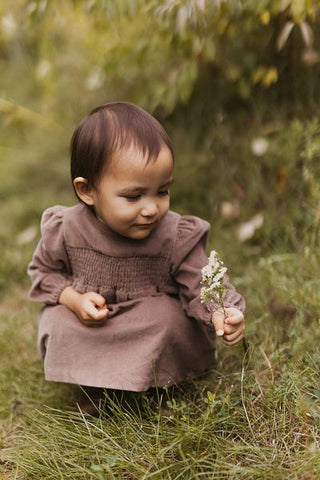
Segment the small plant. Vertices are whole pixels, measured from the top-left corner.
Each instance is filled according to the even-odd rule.
[[[216,251],[212,250],[208,259],[208,265],[202,268],[201,273],[202,273],[201,290],[201,302],[212,305],[216,309],[221,307],[225,314],[224,303],[224,299],[226,292],[226,287],[223,281],[223,279],[227,270],[223,263],[220,259]]]
[[[227,271],[227,269],[216,251],[212,250],[208,258],[208,264],[201,269],[202,276],[201,285],[202,285],[200,294],[202,303],[208,304],[209,309],[212,310],[222,309],[224,316],[226,316],[226,313],[224,305],[224,300],[227,290],[227,288],[223,281],[225,275]],[[243,346],[245,353],[248,351],[248,344],[245,338],[243,338]]]

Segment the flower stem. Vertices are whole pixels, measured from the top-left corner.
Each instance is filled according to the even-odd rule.
[[[247,337],[243,337],[243,342],[242,340],[244,352],[246,355],[249,349],[249,344],[246,338]]]

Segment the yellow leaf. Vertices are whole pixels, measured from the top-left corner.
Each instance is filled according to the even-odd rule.
[[[298,23],[304,20],[306,16],[307,9],[305,4],[306,3],[300,0],[292,0],[290,6],[291,13],[295,23]]]
[[[288,9],[289,6],[290,8],[291,0],[280,0],[280,12],[281,12]]]
[[[268,10],[264,10],[260,15],[260,20],[263,25],[268,25],[270,22],[270,12]]]
[[[263,66],[258,66],[254,71],[252,75],[252,80],[254,84],[256,84],[260,82],[263,78],[265,74],[266,70],[267,69]]]
[[[276,68],[274,67],[270,67],[272,68],[267,69],[262,82],[265,87],[267,88],[273,84],[277,82],[278,78],[278,73]]]

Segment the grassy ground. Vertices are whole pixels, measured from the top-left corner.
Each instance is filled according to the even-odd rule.
[[[76,406],[81,394],[78,387],[45,382],[36,349],[37,308],[27,300],[26,266],[38,237],[39,215],[44,208],[55,203],[70,204],[74,201],[68,184],[67,151],[68,132],[61,135],[35,125],[34,129],[17,128],[17,124],[7,127],[1,138],[2,159],[0,167],[2,208],[0,213],[1,229],[0,285],[1,293],[0,322],[0,448],[0,479],[196,479],[318,479],[320,468],[320,344],[319,215],[317,211],[319,143],[319,125],[282,125],[284,132],[271,132],[269,157],[255,158],[250,151],[250,140],[262,132],[262,126],[257,119],[257,125],[245,126],[236,138],[233,131],[222,124],[201,152],[190,140],[180,141],[181,131],[171,129],[179,151],[173,204],[179,211],[203,215],[212,221],[213,232],[210,244],[221,252],[234,283],[247,299],[247,337],[250,343],[250,354],[244,359],[242,346],[231,349],[219,345],[219,360],[208,376],[168,392],[165,408],[160,408],[161,398],[144,395],[138,397],[139,408],[126,407],[123,402],[107,399],[111,412],[107,418],[96,419],[83,416]],[[236,238],[239,225],[262,211],[265,223],[252,238],[242,243]],[[220,199],[241,205],[237,218],[227,218],[220,214]],[[226,169],[228,156],[240,158]],[[194,155],[198,157],[198,169],[194,168]],[[206,182],[216,185],[212,192]],[[279,166],[285,180],[279,178]],[[213,150],[215,169],[211,166]]]

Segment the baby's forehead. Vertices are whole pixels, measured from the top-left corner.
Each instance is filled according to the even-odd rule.
[[[144,158],[145,156],[149,156],[148,154],[149,150],[147,145],[142,145],[137,142],[133,141],[130,141],[130,142],[120,145],[116,148],[114,150],[113,154],[113,158],[120,159],[118,158],[123,158],[129,155],[134,155],[140,158]]]
[[[102,176],[107,180],[111,178],[116,181],[122,184],[129,182],[137,184],[143,182],[151,182],[156,181],[162,184],[166,184],[172,181],[174,164],[172,154],[168,148],[161,149],[157,157],[151,157],[135,148],[126,149],[120,150],[112,160],[109,166]]]
[[[142,167],[151,164],[156,163],[160,156],[161,152],[167,151],[167,153],[172,159],[172,155],[169,149],[166,145],[161,145],[159,153],[155,154],[151,152],[146,148],[144,149],[140,146],[132,142],[126,146],[124,146],[118,149],[113,153],[109,163],[109,169],[117,168],[120,163],[135,163]]]

